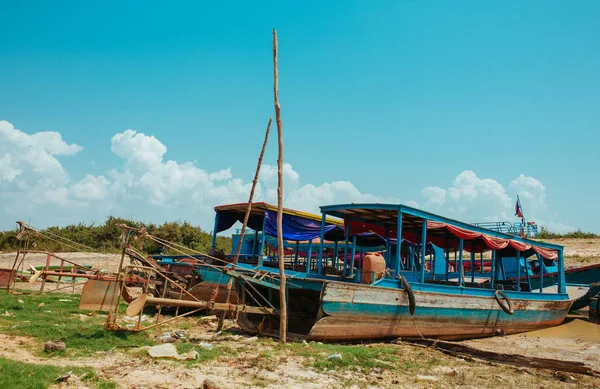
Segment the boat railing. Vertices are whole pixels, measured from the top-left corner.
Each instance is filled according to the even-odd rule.
[[[481,227],[495,231],[512,235],[518,236],[538,238],[539,237],[539,233],[537,224],[530,222],[523,224],[519,222],[512,223],[507,221],[498,221],[496,222],[485,222],[471,223],[475,226]]]

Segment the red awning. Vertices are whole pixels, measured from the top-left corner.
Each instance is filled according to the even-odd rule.
[[[481,252],[491,250],[502,250],[509,246],[518,251],[526,251],[531,249],[546,259],[553,260],[558,258],[558,251],[553,249],[549,249],[510,239],[499,238],[490,236],[477,231],[473,231],[442,222],[427,221],[427,230],[434,230],[444,229],[454,237],[469,241],[469,244],[464,245],[465,251],[472,252]],[[366,232],[373,232],[385,237],[387,233],[390,238],[396,238],[397,233],[396,229],[390,229],[386,231],[385,227],[369,223],[351,220],[349,223],[345,220],[345,228],[350,228],[350,235],[352,236]],[[459,244],[458,240],[436,234],[431,235],[433,236],[428,236],[428,241],[440,247],[444,248],[455,249]],[[412,232],[403,232],[403,238],[414,242],[419,242],[419,234]]]

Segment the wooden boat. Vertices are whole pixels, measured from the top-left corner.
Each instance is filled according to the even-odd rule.
[[[365,277],[362,268],[355,269],[345,256],[344,272],[338,276],[327,275],[322,272],[323,255],[319,255],[315,260],[314,272],[293,274],[287,271],[289,333],[309,340],[336,341],[423,336],[442,339],[465,339],[529,331],[559,324],[564,320],[573,302],[587,292],[587,288],[567,287],[564,276],[563,247],[507,235],[446,218],[400,204],[350,204],[320,207],[324,216],[329,215],[343,219],[345,227],[345,243],[353,240],[358,234],[368,232],[385,236],[387,241],[385,255],[387,270],[372,279]],[[532,290],[519,282],[499,278],[504,257],[526,258],[537,253],[547,259],[557,260],[559,268],[557,290],[553,287]],[[279,322],[257,314],[239,313],[239,324],[245,331],[277,335]],[[463,256],[464,249],[475,253],[491,251],[491,271],[482,273],[475,279],[475,256],[471,254],[471,277],[464,274]],[[401,250],[391,250],[390,239],[420,241],[421,252],[408,262],[401,255]],[[431,242],[444,249],[443,266],[446,270],[440,275],[438,262],[426,267],[427,257],[426,244]],[[274,306],[278,307],[278,284],[255,283],[252,287]],[[246,284],[255,282],[250,279],[235,281],[242,304],[253,305]],[[457,248],[459,255],[452,273],[450,251]],[[323,242],[325,223],[322,223],[321,239]],[[443,258],[434,258],[435,263]]]

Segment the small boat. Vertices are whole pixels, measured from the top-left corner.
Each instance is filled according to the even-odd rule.
[[[327,215],[344,220],[345,253],[349,253],[349,242],[355,242],[360,235],[367,233],[385,237],[386,249],[381,255],[369,253],[361,258],[357,268],[352,263],[351,256],[345,255],[341,274],[329,275],[322,272],[327,261],[321,244],[316,258],[308,257],[307,272],[286,271],[288,304],[288,330],[291,337],[325,341],[353,341],[367,339],[427,337],[457,340],[523,332],[561,324],[575,301],[588,292],[587,288],[567,285],[565,281],[563,247],[509,235],[464,223],[400,204],[348,204],[321,207],[322,217],[320,242],[325,242]],[[518,268],[516,278],[512,280],[498,276],[506,270],[504,258],[527,258],[539,254],[541,258],[558,261],[558,285],[533,289],[524,283],[515,281],[521,279]],[[252,305],[253,301],[264,300],[274,307],[278,308],[278,283],[255,282],[253,277],[235,280],[242,304]],[[273,317],[252,313],[239,313],[238,322],[245,331],[277,336],[279,323]],[[420,243],[412,256],[404,254],[404,249],[393,249],[392,241]],[[481,266],[476,278],[475,253],[492,252],[489,266]],[[470,251],[471,274],[465,274],[463,251]],[[444,255],[427,255],[430,244],[440,248]],[[251,289],[260,293],[260,298],[252,296]],[[458,252],[458,258],[452,259],[450,252]],[[279,275],[277,269],[271,269],[271,275]]]

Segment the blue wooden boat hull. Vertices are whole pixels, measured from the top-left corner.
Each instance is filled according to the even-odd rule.
[[[445,285],[413,284],[416,307],[414,315],[410,315],[407,293],[393,280],[386,280],[379,286],[305,279],[301,282],[321,285],[322,291],[311,296],[306,289],[302,295],[290,290],[288,301],[291,308],[289,315],[290,332],[314,341],[353,341],[373,339],[426,337],[453,340],[476,338],[535,330],[560,324],[565,318],[573,301],[567,294],[540,294],[525,292],[505,292],[514,304],[514,314],[506,314],[495,299],[493,290],[470,288],[459,288]],[[245,331],[258,333],[262,318],[248,314],[240,314],[238,322]],[[278,323],[273,323],[272,332],[276,335]],[[311,311],[316,315],[309,320]],[[307,311],[303,311],[297,307],[304,307]],[[295,323],[297,319],[302,323]]]

